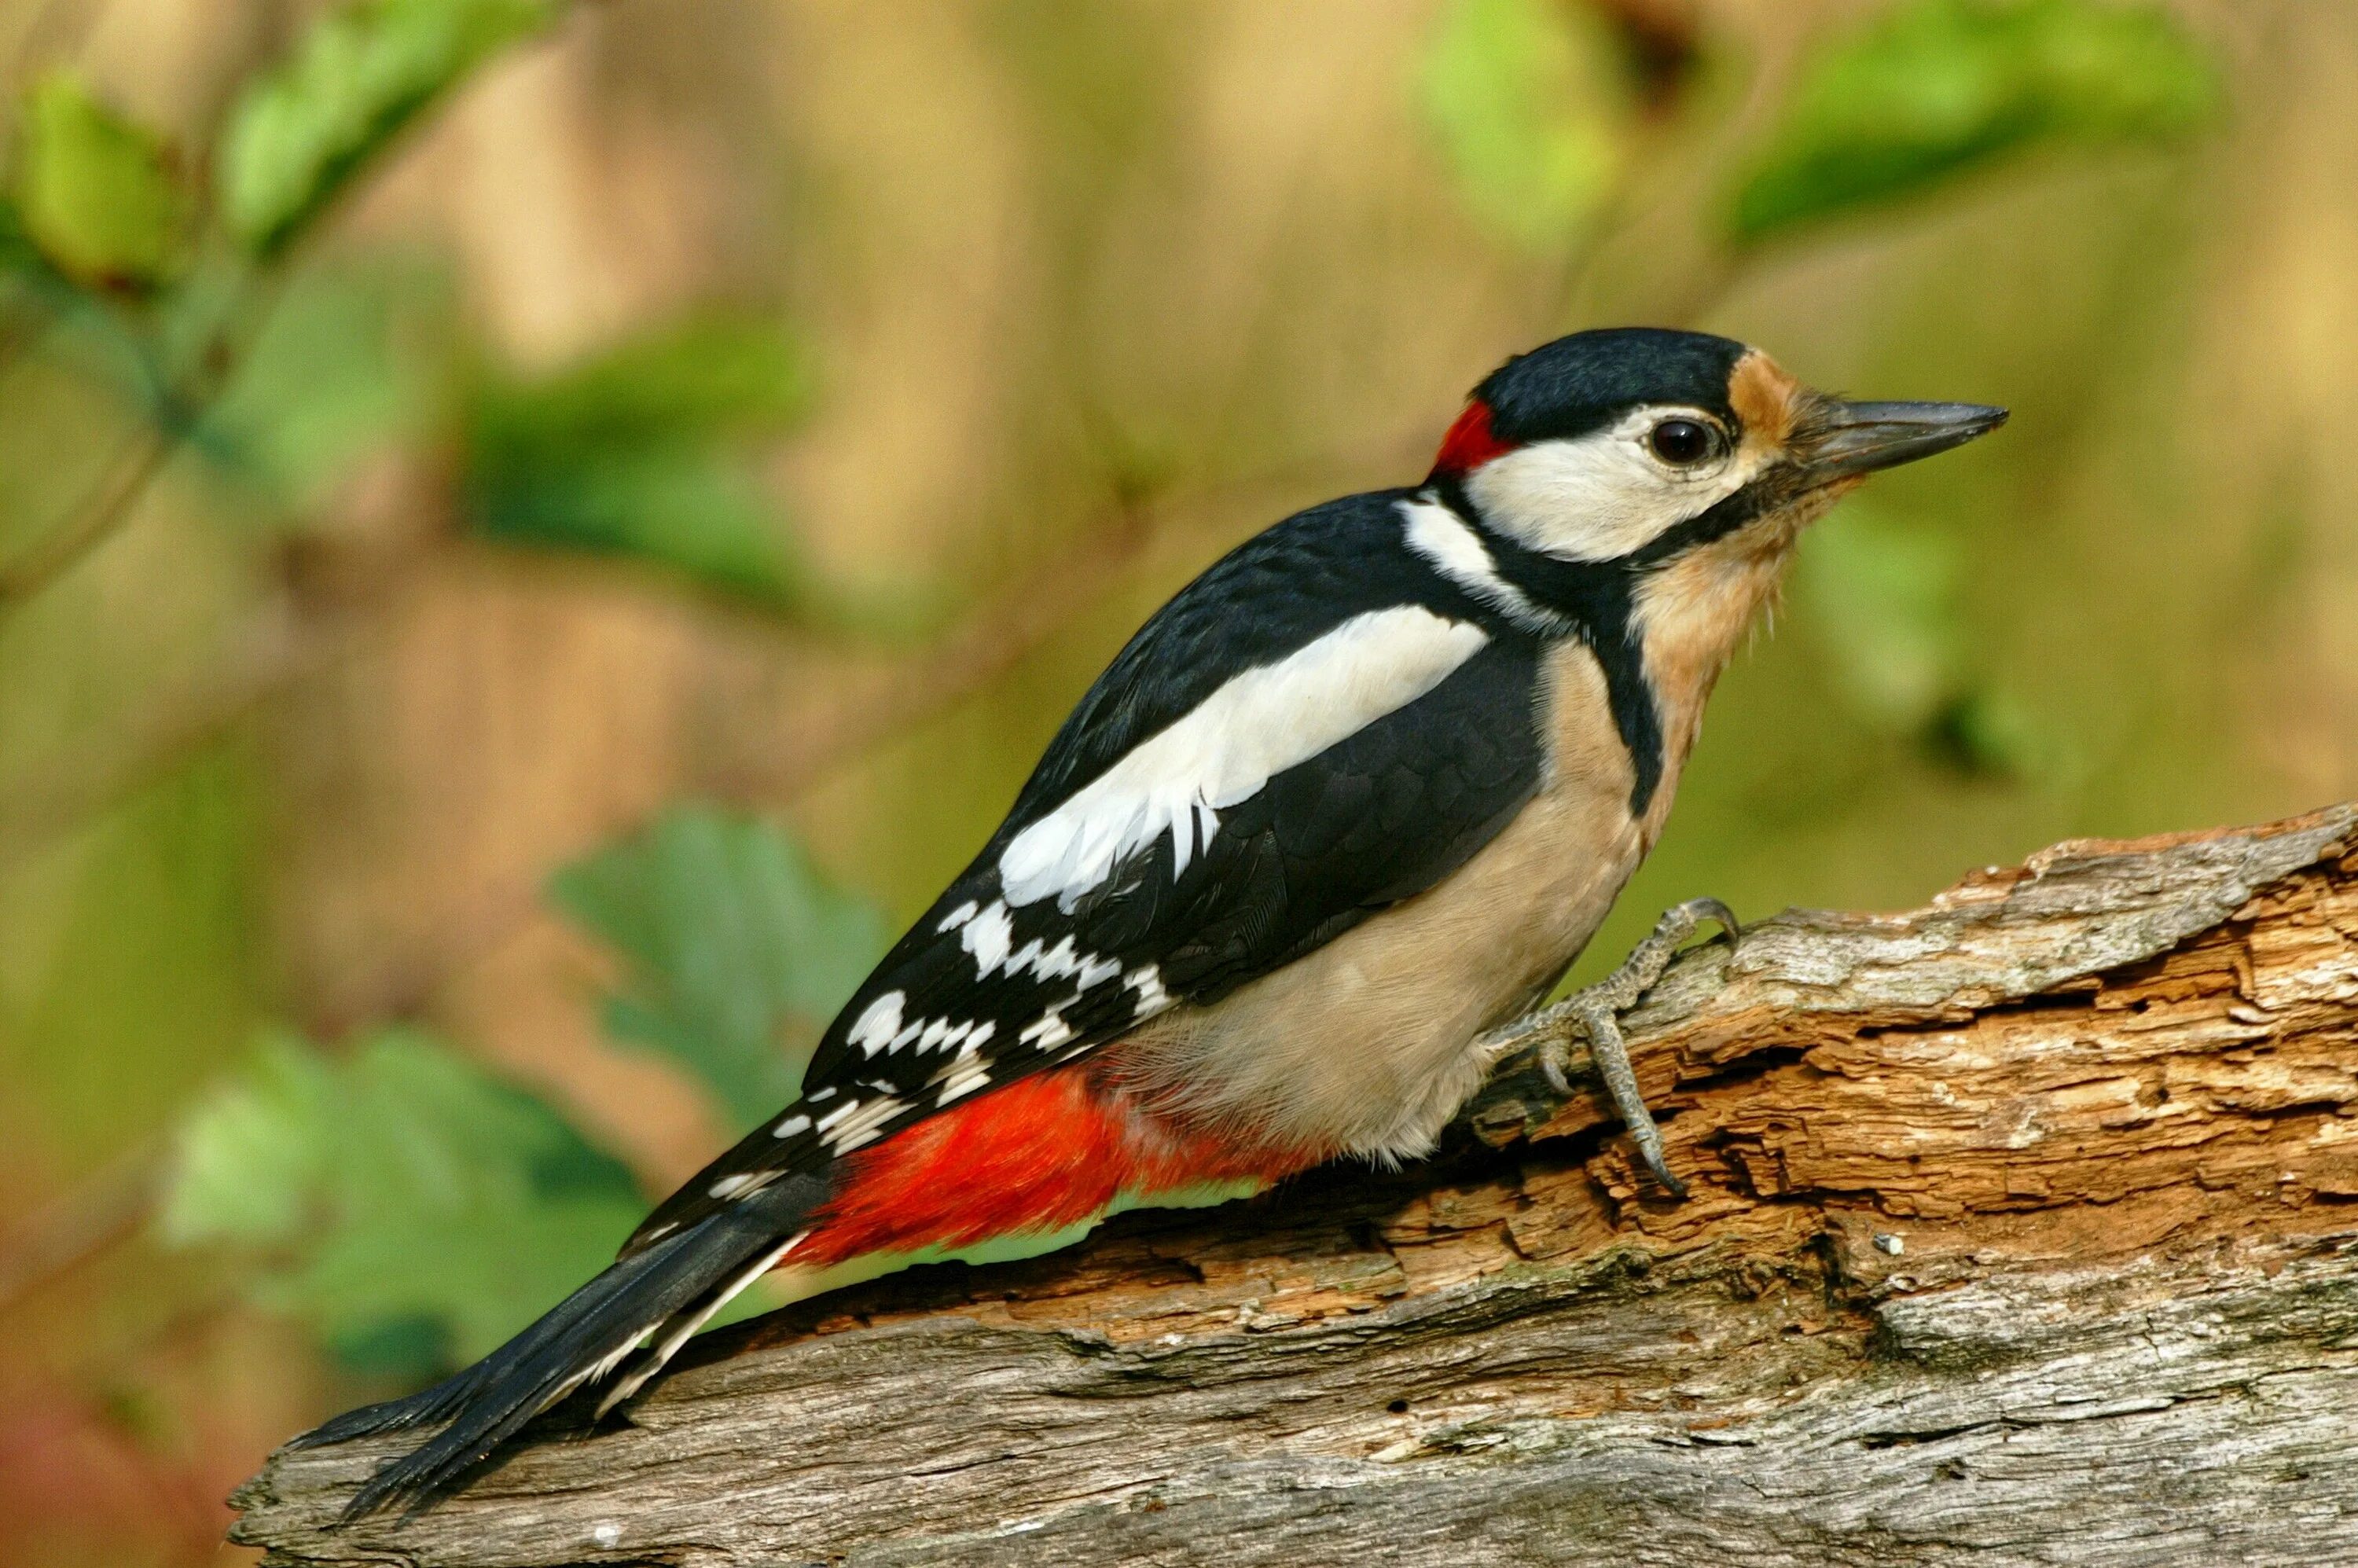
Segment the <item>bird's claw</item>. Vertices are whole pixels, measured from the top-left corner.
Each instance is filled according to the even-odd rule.
[[[1678,949],[1706,920],[1719,925],[1732,942],[1740,935],[1740,926],[1727,905],[1713,898],[1690,900],[1666,912],[1651,933],[1610,974],[1551,1008],[1501,1032],[1502,1041],[1536,1041],[1536,1065],[1552,1090],[1570,1096],[1568,1033],[1575,1029],[1588,1041],[1591,1061],[1626,1125],[1645,1168],[1673,1197],[1685,1197],[1686,1184],[1670,1171],[1658,1128],[1639,1091],[1617,1015],[1636,1003],[1660,979]]]
[[[1536,1063],[1543,1077],[1556,1094],[1568,1098],[1574,1091],[1568,1073],[1569,1051],[1565,1038],[1561,1033],[1552,1034],[1541,1042],[1535,1052]]]

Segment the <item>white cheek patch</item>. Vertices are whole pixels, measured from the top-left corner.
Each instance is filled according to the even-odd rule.
[[[1676,470],[1654,458],[1644,445],[1645,433],[1660,421],[1689,411],[1659,407],[1639,410],[1612,427],[1576,438],[1537,441],[1484,463],[1466,479],[1466,488],[1487,522],[1533,549],[1568,559],[1599,561],[1628,556],[1682,522],[1698,515],[1741,488],[1758,469],[1761,455],[1740,449],[1711,462]]]
[[[1181,719],[1155,734],[1010,843],[999,864],[1005,903],[1019,908],[1055,894],[1065,911],[1109,878],[1117,865],[1168,836],[1177,874],[1218,831],[1218,812],[1251,797],[1271,779],[1430,692],[1488,642],[1481,628],[1405,605],[1360,614],[1282,660],[1237,675]]]

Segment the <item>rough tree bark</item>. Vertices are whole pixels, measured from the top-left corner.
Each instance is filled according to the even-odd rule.
[[[1547,1116],[1530,1074],[1496,1085],[1438,1160],[1396,1174],[1333,1169],[1244,1206],[1123,1217],[1082,1247],[1028,1263],[904,1275],[711,1336],[616,1430],[560,1442],[574,1408],[547,1418],[547,1436],[430,1514],[332,1528],[341,1498],[397,1444],[280,1454],[238,1494],[235,1536],[283,1564],[1225,1563],[2344,1564],[2358,1554],[2358,806],[2259,828],[2129,843],[2065,843],[1889,918],[1795,911],[1687,955],[1631,1020],[1630,1043],[1692,1199],[1671,1204],[1638,1181],[1608,1108],[1585,1094]]]

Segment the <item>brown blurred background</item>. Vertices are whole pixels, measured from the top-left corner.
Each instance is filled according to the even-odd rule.
[[[1866,395],[2006,403],[2003,437],[1883,481],[1812,535],[1779,623],[1726,677],[1667,837],[1585,964],[1618,952],[1666,903],[1709,892],[1751,918],[1788,904],[1893,907],[2052,840],[2269,817],[2358,793],[2358,12],[2339,0],[390,0],[357,10],[277,0],[0,0],[11,202],[0,306],[0,1561],[28,1564],[195,1563],[222,1555],[222,1497],[276,1441],[348,1400],[419,1379],[528,1317],[774,1087],[745,1048],[791,1054],[885,928],[913,915],[990,829],[1068,703],[1161,598],[1245,535],[1325,496],[1415,480],[1466,388],[1505,354],[1579,325],[1675,320],[1758,341],[1806,380]],[[430,91],[347,138],[351,177],[272,233],[269,159],[351,110],[317,29],[337,27]],[[440,1300],[440,1243],[487,1215],[467,1299]],[[415,1147],[355,1130],[397,1100]],[[371,1232],[386,1183],[424,1194]],[[573,1238],[524,1260],[515,1233]]]

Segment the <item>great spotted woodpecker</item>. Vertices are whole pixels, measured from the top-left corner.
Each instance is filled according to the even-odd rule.
[[[1574,334],[1510,361],[1476,387],[1422,485],[1341,498],[1281,522],[1213,565],[1151,619],[1081,698],[990,841],[879,965],[823,1036],[800,1097],[656,1208],[608,1269],[485,1360],[419,1396],[346,1414],[304,1441],[445,1423],[357,1492],[352,1513],[443,1492],[538,1412],[581,1385],[603,1383],[607,1406],[635,1390],[730,1296],[773,1269],[806,1294],[848,1260],[1063,1229],[1128,1203],[1215,1183],[1266,1183],[1339,1157],[1389,1162],[1421,1155],[1516,1037],[1496,1027],[1541,998],[1579,952],[1660,831],[1712,685],[1778,582],[1801,530],[1868,472],[1949,449],[1997,427],[2004,411],[1964,404],[1851,403],[1803,388],[1756,349],[1699,333],[1627,329]],[[1572,1003],[1650,1168],[1675,1191],[1613,1024],[1699,914],[1726,913],[1705,901],[1682,907],[1616,977]]]

